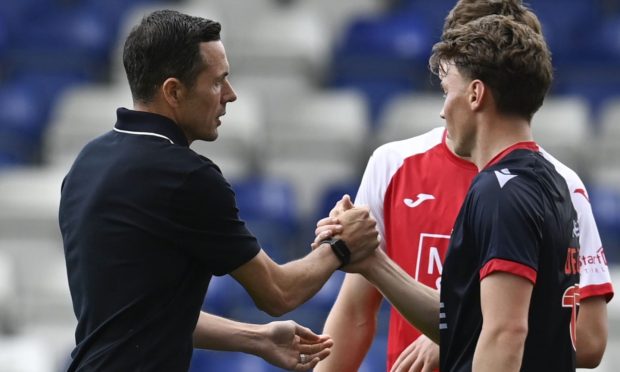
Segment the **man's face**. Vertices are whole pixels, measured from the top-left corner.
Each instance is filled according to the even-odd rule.
[[[221,123],[221,117],[226,113],[226,103],[235,101],[237,97],[227,77],[229,72],[229,66],[226,56],[224,47],[221,41],[214,41],[200,43],[200,52],[206,67],[197,76],[194,86],[186,91],[186,95],[180,105],[178,123],[190,143],[195,140],[214,141],[218,136],[218,127]]]
[[[452,143],[454,152],[458,155],[464,157],[469,157],[475,142],[475,127],[469,102],[470,95],[468,94],[470,87],[469,81],[462,76],[455,65],[447,63],[442,65],[443,73],[440,77],[445,99],[443,107],[440,115],[445,121],[449,139]]]

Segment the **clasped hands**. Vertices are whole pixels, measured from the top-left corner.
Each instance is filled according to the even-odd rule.
[[[328,217],[324,218],[317,222],[317,227],[315,231],[315,240],[311,245],[312,249],[318,248],[323,240],[334,238],[344,240],[351,252],[351,259],[350,263],[342,268],[345,272],[352,272],[361,273],[370,263],[371,259],[379,245],[379,236],[376,226],[376,222],[369,212],[368,208],[354,206],[348,194],[343,197],[330,212]]]

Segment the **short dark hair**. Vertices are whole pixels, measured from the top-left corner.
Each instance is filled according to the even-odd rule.
[[[529,121],[540,107],[552,81],[553,75],[550,52],[542,36],[526,25],[516,22],[509,17],[497,15],[489,15],[445,31],[443,39],[434,45],[429,63],[431,70],[437,75],[445,73],[442,64],[454,64],[463,77],[471,80],[478,79],[485,83],[491,90],[499,112],[524,117]]]
[[[192,88],[198,75],[205,66],[201,56],[199,46],[200,42],[220,41],[221,25],[217,22],[203,18],[191,16],[170,10],[160,10],[145,16],[140,23],[132,29],[125,42],[123,53],[123,62],[134,101],[150,102],[153,98],[156,90],[167,78],[173,77],[177,78],[189,88]]]
[[[533,29],[537,34],[542,34],[542,28],[538,17],[520,0],[458,0],[456,4],[449,13],[445,20],[444,25],[443,32],[459,25],[463,25],[473,20],[489,15],[495,14],[510,17],[516,22],[525,24]]]

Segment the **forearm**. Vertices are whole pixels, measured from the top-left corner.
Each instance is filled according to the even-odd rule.
[[[383,295],[410,323],[435,342],[439,344],[439,292],[416,281],[381,251],[377,251],[371,264],[364,270],[363,274]]]
[[[382,298],[376,289],[362,277],[356,274],[347,274],[343,287],[327,318],[323,332],[330,335],[334,341],[330,356],[323,361],[314,370],[318,372],[328,372],[335,371],[350,372],[358,371],[373,341],[376,332],[377,320],[377,314]],[[356,275],[352,281],[351,275]]]
[[[237,351],[258,355],[259,349],[264,340],[263,325],[242,323],[219,317],[205,312],[201,312],[193,334],[193,344],[195,348],[225,351]]]
[[[607,326],[607,306],[605,298],[601,296],[596,296],[585,299],[581,301],[576,327],[576,360],[578,368],[595,368],[599,365],[605,351],[607,340],[608,331]]]
[[[258,264],[238,269],[231,274],[242,283],[253,299],[258,307],[272,316],[280,316],[294,309],[316,294],[338,267],[340,263],[327,244],[323,244],[303,258],[281,265],[276,264],[263,252],[259,253]]]
[[[515,329],[499,329],[487,331],[483,327],[476,348],[474,355],[472,372],[492,372],[499,371],[506,372],[519,371],[521,366],[527,330]]]

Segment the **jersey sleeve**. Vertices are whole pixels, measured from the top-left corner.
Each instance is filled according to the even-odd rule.
[[[535,188],[518,176],[501,188],[491,173],[486,179],[487,184],[478,195],[476,206],[471,217],[475,234],[476,244],[481,247],[480,266],[480,280],[497,271],[507,272],[524,278],[536,284],[539,256],[542,240],[542,221],[543,209],[542,202]]]
[[[577,188],[571,191],[571,198],[578,217],[580,233],[580,299],[598,296],[604,296],[608,302],[613,297],[614,293],[606,258],[596,223],[594,219],[586,188]]]
[[[250,233],[245,224],[239,217],[234,193],[231,187],[219,171],[215,167],[207,165],[200,168],[189,174],[184,183],[175,194],[173,204],[176,208],[175,222],[178,233],[178,248],[188,250],[196,257],[207,264],[211,272],[215,275],[223,275],[229,273],[250,260],[260,251],[260,247],[255,237]]]
[[[369,207],[371,214],[377,222],[377,228],[381,237],[380,247],[385,250],[385,242],[384,235],[385,231],[384,212],[384,200],[386,191],[392,175],[402,165],[403,161],[401,156],[394,152],[389,150],[385,145],[377,149],[369,159],[360,184],[354,204],[360,206],[364,205]]]

